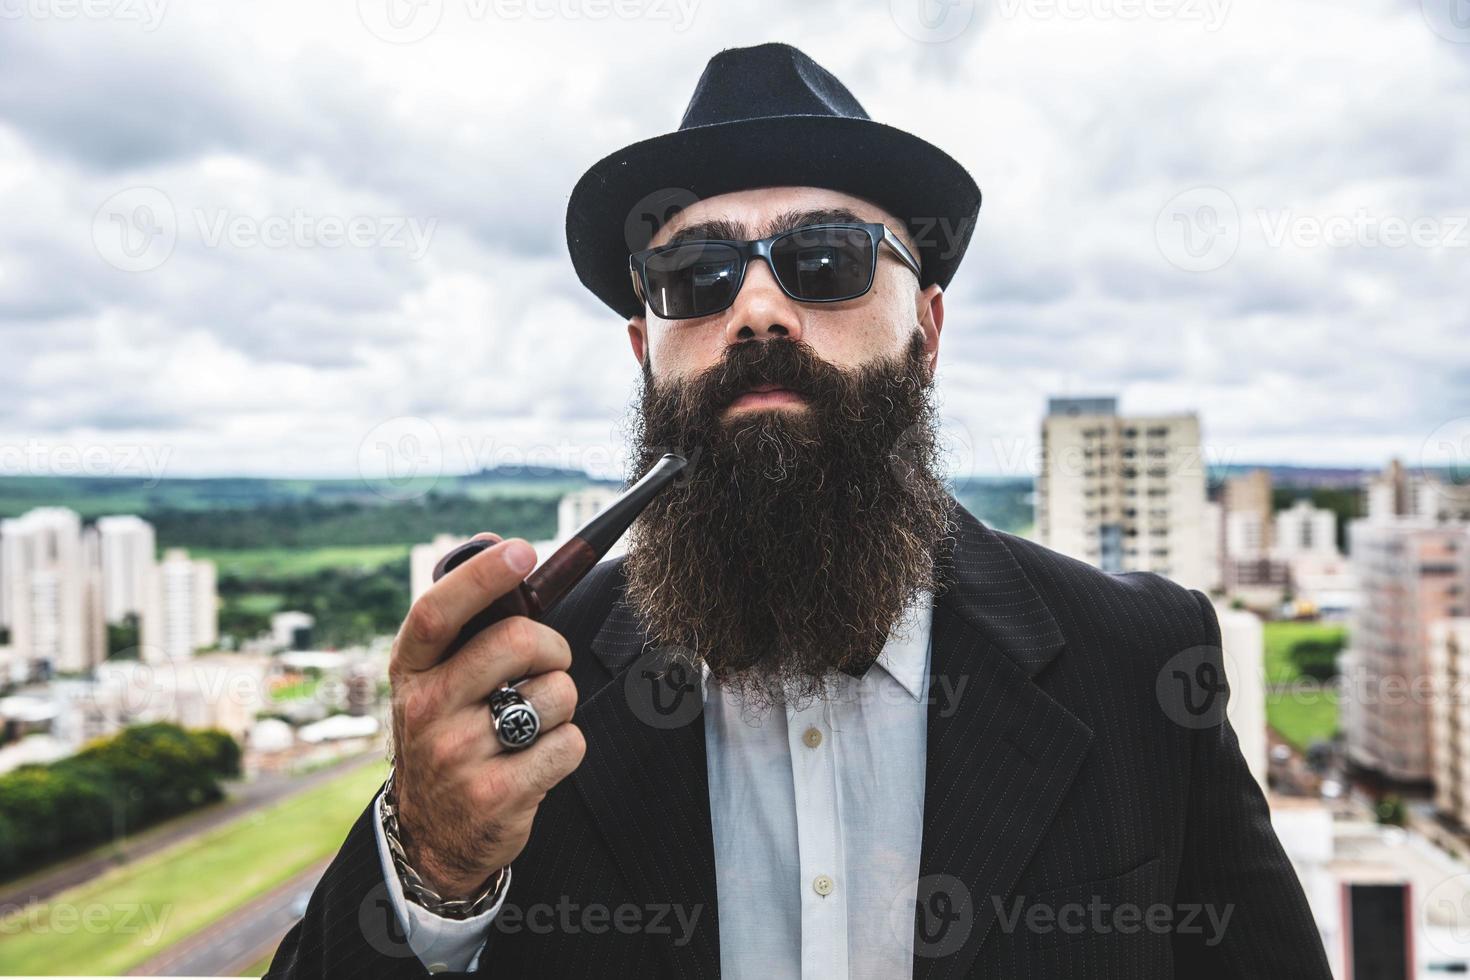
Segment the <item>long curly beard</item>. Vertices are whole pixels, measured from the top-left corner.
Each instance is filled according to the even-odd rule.
[[[686,473],[646,509],[629,533],[626,598],[655,641],[696,665],[701,661],[754,711],[819,697],[834,670],[861,673],[881,651],[890,631],[921,592],[935,590],[952,542],[952,502],[940,470],[936,418],[922,335],[916,331],[905,352],[846,371],[827,364],[803,341],[781,339],[731,345],[720,363],[689,380],[656,384],[645,361],[640,409],[632,425],[636,480],[665,452],[679,452],[691,461]],[[747,410],[723,417],[732,400],[759,384],[776,384],[805,396],[806,407]]]

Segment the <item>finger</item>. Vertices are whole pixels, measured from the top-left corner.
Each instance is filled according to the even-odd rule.
[[[496,757],[495,764],[499,771],[486,777],[497,781],[502,789],[513,798],[527,798],[538,800],[577,768],[585,754],[586,745],[584,737],[577,726],[569,722],[539,736],[529,748],[516,752],[504,753]]]
[[[491,602],[520,584],[535,562],[535,552],[524,539],[514,538],[495,544],[464,562],[431,586],[412,606],[402,626],[393,651],[393,667],[411,670],[425,670],[433,667],[467,621]]]
[[[439,665],[448,711],[480,703],[498,688],[528,676],[567,670],[571,664],[571,650],[565,638],[553,628],[523,616],[513,616],[493,624],[477,634],[453,657]]]
[[[499,542],[503,540],[499,535],[492,532],[479,532],[473,536],[470,540],[475,541],[483,540],[495,543]]]
[[[441,716],[425,738],[426,744],[438,742],[455,761],[454,765],[481,764],[489,757],[509,751],[500,742],[495,729],[494,717],[485,701],[480,701],[453,715]],[[577,689],[569,674],[561,670],[536,676],[515,688],[535,709],[540,720],[539,737],[569,721],[573,714],[577,700]]]
[[[543,737],[558,726],[571,720],[577,701],[577,690],[569,674],[564,671],[555,671],[532,678],[516,688],[535,709],[540,722],[539,737]],[[507,751],[492,731],[491,754]],[[482,705],[478,710],[485,711],[489,709]]]
[[[532,704],[541,720],[543,732],[571,720],[579,698],[577,687],[570,674],[563,670],[555,670],[535,676],[517,686],[516,690]]]

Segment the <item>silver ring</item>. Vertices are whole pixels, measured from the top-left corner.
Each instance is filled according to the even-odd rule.
[[[505,748],[512,751],[523,749],[531,745],[539,735],[541,723],[537,710],[513,687],[502,687],[493,692],[487,700],[492,717],[492,724],[498,739]]]

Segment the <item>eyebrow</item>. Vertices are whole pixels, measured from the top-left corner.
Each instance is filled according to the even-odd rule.
[[[844,207],[819,209],[789,210],[778,214],[768,221],[759,237],[769,237],[812,224],[865,222],[869,220]],[[667,244],[671,245],[689,241],[718,240],[742,241],[752,237],[745,223],[723,218],[717,218],[694,223],[672,234]]]

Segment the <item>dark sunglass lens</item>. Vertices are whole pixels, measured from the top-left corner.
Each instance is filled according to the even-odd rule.
[[[788,291],[799,299],[811,301],[832,301],[860,296],[870,288],[873,269],[873,248],[871,239],[865,230],[830,228],[794,232],[773,243],[771,254],[772,264],[778,279]]]
[[[656,253],[646,260],[646,275],[650,306],[657,315],[666,318],[684,318],[705,315],[724,309],[731,304],[740,272],[738,251],[726,245],[692,243]]]

